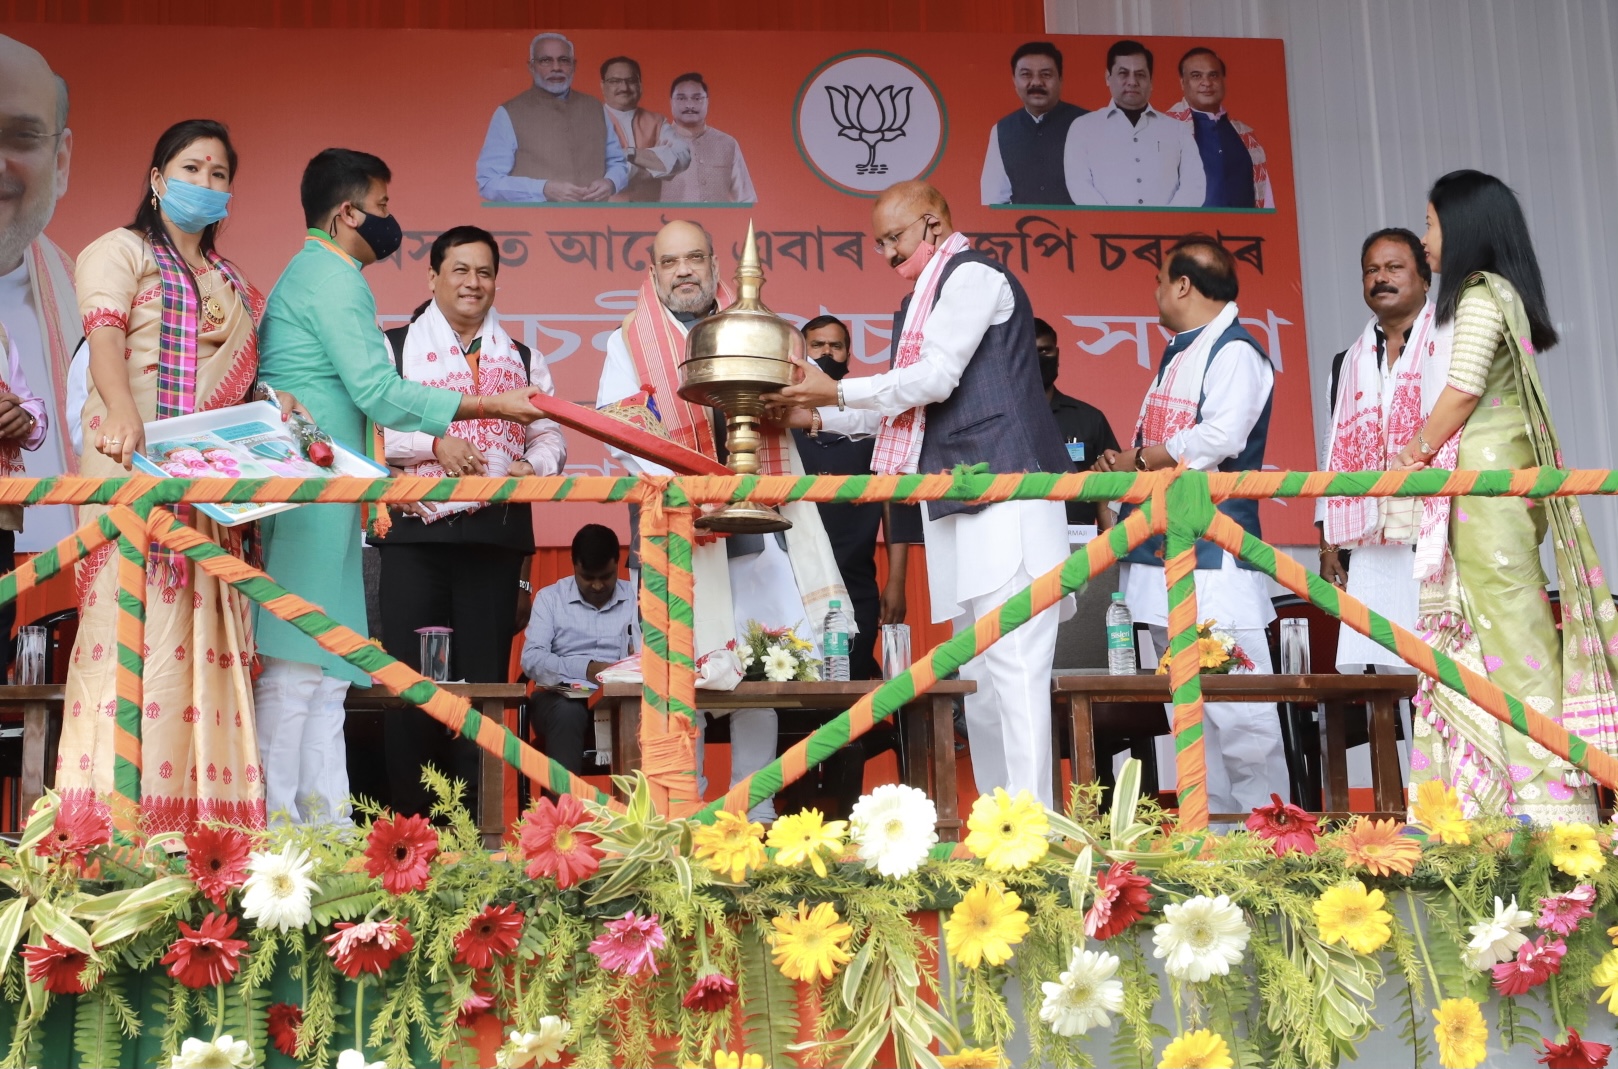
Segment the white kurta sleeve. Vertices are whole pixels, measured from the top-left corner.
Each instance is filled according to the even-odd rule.
[[[1010,180],[1005,168],[998,140],[998,125],[992,126],[980,180],[981,204],[986,205],[1007,204],[1011,203],[1012,191]]]
[[[1069,126],[1064,147],[1064,175],[1070,199],[1077,205],[1099,205],[1107,202],[1094,184],[1088,148],[1090,138],[1098,136],[1101,132],[1098,124],[1088,124],[1083,120],[1089,116],[1081,116]]]
[[[1194,469],[1211,470],[1243,449],[1273,390],[1273,368],[1248,342],[1231,342],[1220,349],[1210,361],[1204,379],[1204,398],[1199,421],[1193,426],[1171,436],[1164,445],[1172,457]]]
[[[557,424],[549,419],[541,419],[529,425],[526,433],[524,458],[539,476],[560,474],[566,463],[567,450],[565,437]],[[539,352],[532,350],[529,383],[548,395],[555,395],[554,382],[545,359]]]
[[[640,393],[640,385],[634,363],[620,328],[609,336],[606,355],[599,384],[596,402],[598,409]],[[607,446],[609,454],[632,474],[673,475],[672,469],[635,456],[615,446]]]
[[[1179,207],[1201,207],[1206,199],[1206,175],[1200,152],[1195,140],[1194,122],[1176,122],[1172,124],[1178,128],[1179,157],[1178,186],[1169,204]]]

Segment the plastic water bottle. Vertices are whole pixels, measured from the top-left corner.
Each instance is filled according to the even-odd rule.
[[[1107,651],[1109,674],[1117,675],[1137,674],[1138,663],[1135,645],[1133,621],[1125,599],[1124,592],[1113,592],[1106,615]]]
[[[850,641],[851,623],[848,613],[843,610],[839,600],[831,600],[823,629],[823,658],[822,679],[826,681],[848,681],[850,677]]]

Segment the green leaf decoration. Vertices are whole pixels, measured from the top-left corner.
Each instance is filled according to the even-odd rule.
[[[762,1055],[766,1065],[786,1069],[800,1064],[789,1051],[798,1040],[799,1022],[797,984],[783,976],[774,964],[761,925],[745,925],[741,931],[739,993],[744,1010],[743,1027],[747,1052]]]

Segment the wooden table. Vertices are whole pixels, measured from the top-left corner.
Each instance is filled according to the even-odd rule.
[[[19,829],[26,821],[27,815],[46,787],[53,785],[57,749],[60,736],[65,689],[61,684],[0,685],[0,717],[20,707],[23,726],[21,785],[17,821]]]
[[[487,848],[497,849],[504,834],[504,779],[507,767],[503,759],[479,747],[480,758],[476,821]],[[446,683],[438,685],[444,690],[468,699],[482,715],[497,724],[505,725],[504,711],[515,706],[528,692],[523,684],[493,683],[464,684]],[[364,688],[350,687],[345,704],[347,711],[427,716],[420,708],[378,687]]]
[[[975,682],[945,679],[899,711],[897,722],[901,740],[901,761],[905,783],[926,791],[938,810],[938,835],[941,841],[958,841],[961,824],[957,794],[953,712],[955,698],[976,692]],[[711,712],[751,708],[792,708],[841,711],[882,684],[878,679],[841,682],[744,682],[732,691],[697,691],[697,707]],[[627,775],[641,765],[639,734],[642,688],[640,683],[605,684],[596,701],[608,709],[612,735],[612,770],[615,775]]]
[[[1202,675],[1204,701],[1272,703],[1291,702],[1320,704],[1324,710],[1323,748],[1325,763],[1324,808],[1327,816],[1349,815],[1345,720],[1348,704],[1369,704],[1374,816],[1404,818],[1407,809],[1396,744],[1397,704],[1414,695],[1419,677],[1413,675],[1246,674]],[[1116,702],[1169,701],[1171,694],[1168,675],[1146,674],[1116,676],[1100,673],[1065,673],[1053,679],[1053,729],[1064,716],[1071,723],[1073,748],[1070,757],[1075,781],[1094,782],[1096,777],[1092,706],[1097,703]],[[1245,820],[1249,814],[1209,814],[1214,820]],[[1061,794],[1057,761],[1057,796]]]

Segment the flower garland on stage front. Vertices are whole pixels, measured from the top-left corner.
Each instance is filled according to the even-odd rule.
[[[1417,1060],[1470,1069],[1492,1049],[1522,1047],[1548,1065],[1606,1066],[1609,1050],[1578,1035],[1600,1003],[1618,1012],[1618,950],[1609,941],[1618,886],[1608,833],[1578,824],[1539,830],[1511,821],[1466,820],[1452,791],[1424,783],[1409,824],[1361,817],[1333,828],[1276,797],[1230,836],[1181,833],[1154,802],[1138,800],[1138,765],[1127,763],[1103,815],[1099,788],[1079,787],[1066,815],[998,790],[975,801],[960,848],[937,844],[934,804],[917,789],[890,784],[860,799],[846,823],[806,809],[765,828],[729,812],[707,825],[657,815],[643,780],[620,781],[629,802],[618,812],[567,797],[539,800],[516,825],[503,853],[488,854],[450,784],[429,771],[441,824],[378,812],[351,838],[302,827],[255,834],[219,825],[124,846],[110,843],[106,814],[41,800],[18,847],[0,847],[0,951],[11,1038],[4,1065],[39,1064],[52,1000],[73,997],[79,1062],[116,1065],[143,1025],[138,985],[156,1002],[161,1065],[262,1065],[269,1047],[304,1064],[359,1069],[432,1060],[478,1065],[473,1030],[482,1017],[503,1022],[496,1065],[812,1065],[999,1066],[1015,1027],[1003,993],[1008,980],[1022,985],[1031,1063],[1089,1065],[1098,1043],[1110,1045],[1114,1062],[1172,1067],[1336,1063],[1370,1033],[1378,1000],[1389,1006]]]

